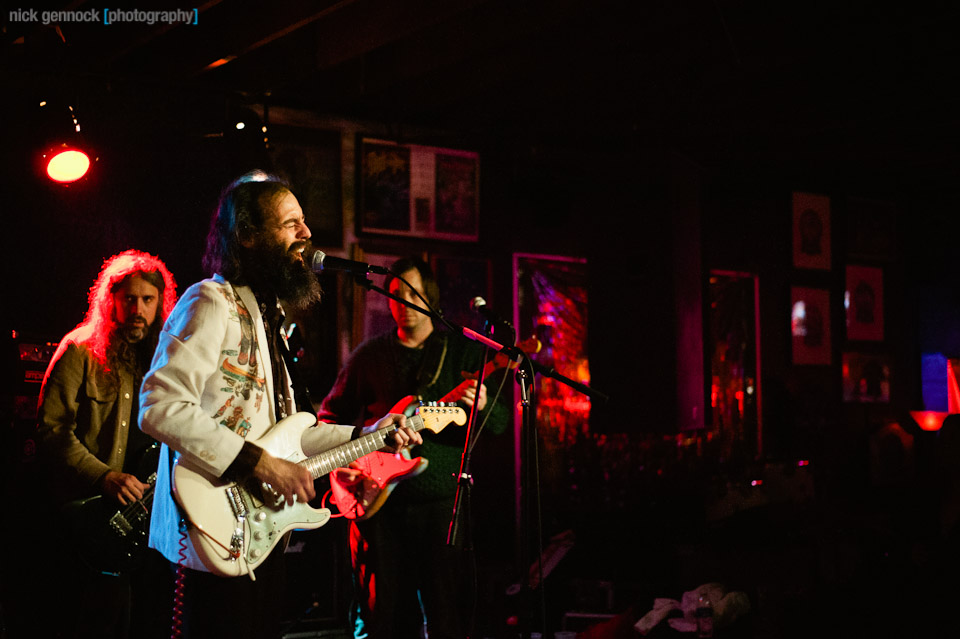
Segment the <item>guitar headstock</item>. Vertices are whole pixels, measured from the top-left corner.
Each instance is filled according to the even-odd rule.
[[[436,433],[441,432],[445,427],[451,423],[458,425],[465,425],[467,417],[465,411],[454,402],[422,402],[417,412],[424,424],[424,428]]]

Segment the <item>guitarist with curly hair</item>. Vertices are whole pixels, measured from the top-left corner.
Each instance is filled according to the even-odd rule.
[[[68,614],[58,615],[60,637],[155,637],[157,616],[167,617],[170,604],[156,601],[153,593],[169,596],[173,583],[160,555],[146,548],[147,521],[141,517],[150,507],[151,454],[157,443],[137,428],[138,389],[156,348],[160,328],[176,302],[176,282],[164,263],[155,256],[129,249],[106,260],[89,293],[89,307],[84,321],[62,339],[50,362],[41,387],[38,414],[39,455],[44,481],[55,505],[65,505],[65,524],[54,527],[68,552],[66,576],[71,578],[71,594],[64,599]],[[124,507],[137,515],[122,521]],[[119,518],[111,521],[111,511]]]

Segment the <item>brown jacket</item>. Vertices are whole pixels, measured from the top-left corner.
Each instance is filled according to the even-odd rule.
[[[91,353],[85,344],[90,335],[88,327],[81,326],[67,334],[61,342],[48,367],[41,389],[38,418],[40,452],[49,473],[50,487],[55,499],[63,501],[99,494],[99,482],[109,470],[121,471],[124,465],[129,428],[137,428],[136,419],[131,413],[136,391],[132,375],[127,372],[108,372]]]

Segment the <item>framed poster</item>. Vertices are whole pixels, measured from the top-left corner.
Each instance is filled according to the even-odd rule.
[[[477,198],[478,166],[475,158],[468,156],[437,152],[436,157],[436,204],[434,229],[438,233],[448,235],[452,234],[476,239],[478,235],[478,205]]]
[[[540,344],[539,351],[527,353],[532,360],[547,370],[552,369],[574,381],[590,385],[590,372],[587,337],[589,306],[587,262],[583,259],[554,255],[513,253],[514,325],[521,341],[535,336]],[[535,421],[535,427],[529,430],[523,428],[524,421],[520,402],[516,403],[514,438],[516,509],[516,521],[521,521],[522,511],[524,437],[534,434],[542,438],[544,449],[543,458],[550,461],[541,467],[541,486],[545,487],[544,497],[550,501],[565,502],[570,498],[570,488],[575,479],[569,469],[580,464],[576,455],[582,454],[590,437],[591,399],[573,387],[549,376],[537,375],[536,409],[530,417]]]
[[[791,287],[791,314],[792,360],[795,365],[831,365],[832,358],[829,294],[827,290],[800,287]]]
[[[410,195],[411,181],[411,165],[410,148],[399,145],[385,142],[364,140],[360,150],[359,196],[357,216],[361,228],[367,231],[389,233],[408,233],[412,230],[410,217],[411,203]]]
[[[846,281],[844,301],[847,335],[847,340],[859,340],[882,341],[884,336],[883,280],[882,268],[848,265],[846,269]]]
[[[847,402],[873,403],[878,402],[889,402],[891,369],[888,355],[845,352],[843,356],[843,399]]]
[[[830,270],[831,266],[830,203],[829,197],[794,191],[792,204],[793,212],[793,267],[798,268]]]
[[[361,138],[359,144],[357,227],[359,233],[395,235],[458,241],[477,241],[479,234],[479,155],[475,152],[418,145],[404,145],[389,141]]]

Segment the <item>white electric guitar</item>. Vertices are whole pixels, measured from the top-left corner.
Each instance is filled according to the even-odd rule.
[[[174,497],[186,515],[191,542],[208,571],[221,576],[239,576],[247,574],[254,579],[254,569],[262,563],[285,533],[297,529],[315,529],[325,524],[331,516],[327,508],[316,509],[305,503],[295,501],[291,506],[269,486],[255,479],[242,483],[221,480],[198,468],[181,456],[173,468],[172,481]],[[301,450],[301,435],[317,421],[312,413],[301,412],[281,420],[256,443],[270,454],[304,466],[315,479],[385,446],[385,439],[396,430],[391,427],[366,435],[309,458]],[[406,425],[416,431],[426,428],[437,433],[452,422],[462,425],[467,421],[465,411],[454,404],[422,404],[416,414],[406,418]]]

